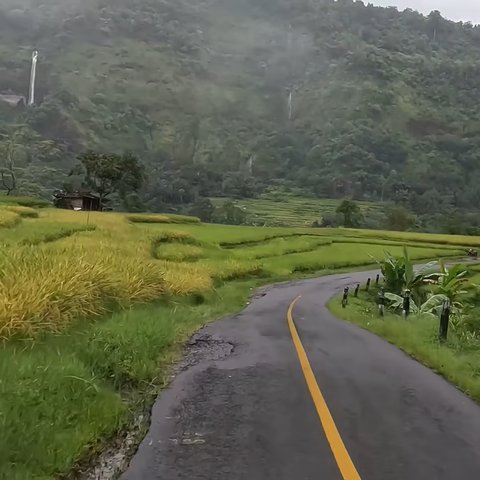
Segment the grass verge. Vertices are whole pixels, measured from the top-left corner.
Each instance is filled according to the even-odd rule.
[[[134,413],[151,405],[160,387],[165,385],[169,376],[170,368],[181,352],[180,345],[197,329],[212,320],[241,309],[252,288],[258,284],[254,281],[240,281],[219,287],[203,304],[194,304],[192,299],[178,300],[115,314],[101,321],[79,324],[77,328],[60,335],[48,335],[35,343],[15,341],[5,342],[0,347],[0,431],[0,478],[12,480],[43,480],[68,474],[73,466],[79,467],[98,452],[102,446],[131,423]]]

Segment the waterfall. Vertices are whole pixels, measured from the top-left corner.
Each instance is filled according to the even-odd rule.
[[[251,155],[247,162],[247,171],[250,176],[254,175],[253,174],[253,169],[255,161],[255,155]]]
[[[293,95],[292,90],[289,90],[288,103],[288,119],[291,120],[292,120],[292,107]]]
[[[28,104],[29,106],[34,105],[35,99],[35,88],[36,70],[38,55],[38,51],[34,50],[32,54],[32,60],[31,73],[30,84],[29,95]]]

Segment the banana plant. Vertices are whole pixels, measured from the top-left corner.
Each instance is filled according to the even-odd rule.
[[[422,314],[429,315],[437,317],[439,314],[441,309],[444,302],[448,300],[447,296],[440,294],[436,294],[429,297],[428,300],[419,306],[418,307],[414,300],[411,300],[410,305],[411,312],[414,314]],[[386,293],[385,296],[390,302],[390,308],[394,310],[402,309],[403,305],[403,297],[399,295],[392,293]]]
[[[400,294],[405,289],[411,290],[414,297],[418,302],[420,295],[420,288],[428,282],[428,277],[438,270],[438,262],[434,261],[426,264],[418,268],[415,268],[409,256],[406,246],[404,246],[404,250],[403,257],[394,257],[387,252],[384,259],[380,264],[382,273],[385,279],[386,289],[396,294]]]
[[[458,311],[463,308],[460,298],[469,292],[464,288],[468,282],[467,274],[468,272],[462,265],[455,265],[449,269],[443,260],[440,260],[440,272],[436,274],[427,275],[427,279],[434,281],[433,282],[433,292],[436,294],[441,294],[448,298],[453,307]]]
[[[387,252],[385,252],[385,260],[378,262],[381,268],[382,275],[385,279],[385,285],[386,289],[395,293],[400,293],[404,286],[405,280],[405,259],[401,257],[395,257],[391,255]]]
[[[416,291],[427,282],[428,277],[435,274],[438,269],[438,262],[434,261],[430,262],[415,269],[414,266],[409,257],[407,248],[404,245],[404,260],[405,266],[404,281],[405,279],[404,287],[414,292]]]

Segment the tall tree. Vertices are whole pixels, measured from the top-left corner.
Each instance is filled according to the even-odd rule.
[[[102,208],[107,200],[107,197],[116,192],[123,196],[129,193],[137,191],[141,187],[143,180],[143,166],[140,162],[137,157],[130,153],[126,153],[122,155],[98,153],[90,151],[83,154],[79,157],[80,165],[72,172],[77,174],[83,172],[84,177],[83,186],[90,189],[99,195]]]
[[[25,154],[25,146],[24,142],[26,135],[26,131],[24,126],[17,126],[7,133],[0,133],[0,170],[1,188],[5,189],[7,195],[9,195],[17,190],[18,185],[17,180],[17,161],[19,157]]]
[[[344,219],[344,226],[350,228],[354,227],[358,227],[361,223],[362,215],[360,208],[357,203],[351,200],[344,200],[339,206],[336,211],[339,214],[343,215]]]

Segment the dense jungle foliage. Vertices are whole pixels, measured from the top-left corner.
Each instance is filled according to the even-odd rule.
[[[0,7],[0,94],[27,95],[32,49],[39,49],[36,105],[28,108],[0,103],[2,171],[15,168],[18,194],[38,194],[48,197],[54,189],[77,180],[68,176],[79,154],[88,149],[119,153],[130,151],[142,159],[147,173],[142,192],[121,199],[128,209],[163,210],[166,206],[196,203],[202,197],[252,198],[268,190],[286,191],[305,196],[394,202],[417,214],[427,229],[461,232],[480,225],[480,218],[474,212],[480,205],[480,115],[478,107],[480,100],[480,27],[447,21],[434,11],[427,18],[412,10],[401,11],[345,0],[2,0]]]

